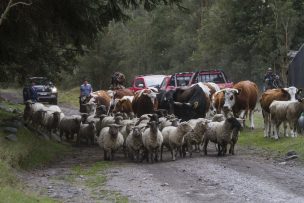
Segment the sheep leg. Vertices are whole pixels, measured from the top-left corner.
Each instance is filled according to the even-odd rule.
[[[221,146],[222,145],[218,144],[218,156],[221,156]]]
[[[181,159],[183,156],[183,154],[182,147],[178,147],[178,151]]]
[[[158,157],[159,151],[158,147],[155,152],[155,156],[154,161],[157,162],[158,162]]]
[[[280,124],[273,122],[274,133],[274,137],[277,141],[279,137],[278,135]]]
[[[205,155],[207,155],[207,147],[209,140],[207,139],[204,140],[203,150]]]
[[[295,121],[294,121],[292,125],[289,126],[293,126],[294,133],[294,137],[297,137],[298,128],[297,124],[297,120]]]
[[[162,143],[161,148],[161,156],[160,154],[161,158],[160,156],[160,161],[163,161],[163,157],[162,159],[163,155],[162,157],[163,153],[163,149],[164,145]]]
[[[171,148],[170,149],[171,154],[172,158],[172,161],[175,161],[174,152],[173,150],[175,149]]]
[[[284,137],[289,137],[289,133],[287,133],[287,122],[285,121],[283,122],[284,134],[283,133]],[[292,136],[292,135],[291,134],[291,136]]]
[[[104,150],[104,159],[106,162],[107,158],[107,152],[108,151]]]

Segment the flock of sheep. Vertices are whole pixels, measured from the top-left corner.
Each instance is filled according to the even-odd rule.
[[[110,116],[104,114],[104,109],[97,108],[95,103],[90,103],[90,112],[79,115],[65,116],[59,107],[55,105],[47,106],[40,103],[34,103],[30,102],[26,102],[24,113],[24,120],[35,128],[47,130],[49,134],[59,132],[61,141],[64,137],[68,141],[73,141],[76,133],[76,142],[78,145],[84,141],[89,145],[97,142],[104,151],[104,160],[113,160],[114,156],[117,151],[122,151],[126,157],[136,161],[141,161],[145,160],[152,162],[162,160],[164,147],[168,149],[171,153],[172,160],[176,160],[178,152],[182,158],[188,153],[191,158],[193,150],[203,151],[206,156],[209,141],[214,142],[219,156],[226,154],[228,150],[226,146],[230,145],[229,153],[234,155],[234,147],[238,139],[239,132],[242,126],[239,121],[244,121],[244,118],[240,119],[234,116],[233,107],[229,112],[221,110],[225,114],[216,114],[208,118],[202,118],[192,119],[182,122],[172,114],[143,114],[138,119],[119,112],[115,113]],[[296,136],[295,130],[298,118],[304,110],[304,106],[303,99],[295,99],[301,90],[293,87],[269,90],[263,93],[260,99],[260,102],[263,114],[265,127],[265,137],[273,137],[278,140],[278,131],[281,123],[289,122],[291,130],[291,136]],[[235,106],[241,97],[248,99],[245,88],[239,89],[221,90],[215,93],[215,96],[221,96],[222,101],[219,102],[224,110],[226,106],[226,92],[232,91],[232,96],[227,97],[229,102],[234,101]],[[284,125],[284,135],[286,135],[286,125]],[[255,85],[253,85],[253,91],[257,91]],[[256,96],[255,97],[254,106],[257,101]],[[253,113],[250,120],[253,121]]]
[[[227,118],[220,114],[215,115],[212,121],[204,118],[192,119],[186,122],[182,122],[173,115],[160,116],[156,114],[147,114],[143,115],[139,118],[130,118],[125,115],[120,113],[110,116],[99,114],[95,106],[92,112],[88,114],[65,116],[59,107],[55,105],[47,106],[40,103],[33,103],[29,101],[26,103],[24,111],[24,120],[36,129],[45,129],[49,134],[59,132],[61,140],[64,138],[68,141],[74,140],[74,135],[77,134],[76,143],[79,144],[84,141],[88,144],[92,144],[96,141],[104,151],[104,160],[113,160],[116,151],[122,151],[125,156],[133,160],[140,161],[146,160],[152,162],[162,160],[164,146],[171,152],[172,160],[175,160],[179,151],[181,157],[185,157],[187,153],[191,156],[194,149],[199,150],[202,143],[204,153],[207,154],[207,146],[209,141],[217,143],[218,155],[225,155],[227,150],[227,144],[231,145],[229,153],[234,154],[234,146],[237,141],[239,132],[241,126],[238,120],[232,116]]]

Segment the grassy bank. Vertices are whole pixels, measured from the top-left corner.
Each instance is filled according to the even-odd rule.
[[[62,104],[74,107],[79,108],[79,91],[80,93],[79,87],[76,87],[69,90],[59,90],[58,94],[59,104]]]
[[[242,146],[246,146],[255,147],[259,149],[262,149],[273,156],[278,156],[283,157],[287,152],[292,150],[296,151],[299,156],[301,161],[303,161],[304,159],[304,138],[301,134],[296,138],[286,137],[282,137],[278,140],[276,140],[268,138],[264,138],[263,123],[263,119],[261,113],[256,113],[255,116],[255,123],[256,127],[254,130],[246,129],[241,132],[238,143]],[[281,132],[283,131],[282,129]]]
[[[0,200],[3,202],[53,202],[53,200],[46,198],[41,198],[34,194],[29,194],[21,188],[25,188],[15,175],[18,170],[27,170],[38,167],[44,166],[59,156],[70,150],[70,148],[61,144],[46,140],[30,132],[27,128],[21,127],[18,129],[16,142],[8,140],[4,137],[11,133],[5,132],[3,128],[4,124],[0,129]],[[14,113],[10,113],[0,109],[0,123],[10,122],[21,116]],[[9,106],[12,108],[22,109],[22,105],[17,105],[1,102],[2,105]]]

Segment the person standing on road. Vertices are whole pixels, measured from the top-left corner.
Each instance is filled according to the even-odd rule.
[[[29,90],[30,96],[30,100],[31,98],[32,102],[37,102],[37,92],[35,88],[34,89],[35,83],[33,80],[31,83],[30,92]]]
[[[86,97],[90,96],[90,95],[93,91],[92,87],[85,78],[83,82],[83,83],[80,87],[80,97],[86,96]]]
[[[86,112],[82,104],[86,103],[86,102],[90,95],[93,91],[92,87],[85,78],[83,82],[83,83],[80,87],[80,93],[79,100],[80,108],[80,112],[84,113]]]

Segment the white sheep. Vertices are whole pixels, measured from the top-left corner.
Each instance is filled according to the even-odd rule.
[[[163,141],[163,137],[161,133],[158,128],[158,124],[156,121],[152,121],[148,123],[149,128],[145,129],[142,136],[143,144],[146,150],[146,151],[145,155],[148,163],[150,158],[151,160],[151,162],[158,161],[158,154]]]
[[[299,99],[298,101],[273,101],[269,107],[270,111],[270,117],[272,122],[274,134],[274,138],[277,139],[279,138],[279,128],[282,122],[284,123],[284,136],[288,136],[287,132],[287,127],[286,122],[289,122],[290,131],[291,133],[291,137],[296,137],[297,135],[296,128],[297,130],[297,121],[304,109],[303,99]]]
[[[87,143],[88,146],[89,144],[89,140],[91,144],[94,144],[94,139],[96,135],[96,129],[94,121],[91,121],[87,124],[81,124],[80,127],[79,132],[77,136],[77,144],[79,145],[81,140],[84,138],[86,139]]]
[[[181,154],[181,148],[183,144],[184,140],[184,137],[186,133],[192,130],[192,128],[189,124],[188,122],[181,122],[177,127],[171,126],[165,127],[162,131],[163,138],[163,142],[161,148],[161,159],[162,161],[163,147],[166,146],[171,152],[173,162],[174,160],[175,162],[177,151],[179,150]]]
[[[207,154],[207,146],[209,141],[213,142],[217,144],[218,144],[218,155],[225,155],[225,154],[227,150],[227,146],[231,141],[232,132],[234,128],[239,130],[241,129],[241,125],[239,121],[235,118],[231,117],[221,122],[209,122],[206,130],[204,134],[204,141],[203,150],[206,156]]]
[[[102,129],[99,135],[100,136],[96,138],[99,145],[104,151],[104,160],[114,160],[114,156],[116,151],[123,146],[124,140],[122,135],[119,131],[119,128],[123,126],[115,124],[110,124],[110,126]]]
[[[287,131],[287,122],[286,124],[287,118],[286,119],[287,113],[287,107],[289,104],[295,102],[293,101],[275,101],[277,100],[273,101],[269,107],[270,113],[270,118],[273,128],[273,134],[275,139],[278,139],[279,137],[279,128],[282,122],[284,122],[284,136],[288,136]]]
[[[304,110],[304,98],[300,99],[299,100],[289,104],[287,107],[287,113],[286,117],[289,122],[289,125],[291,129],[291,136],[297,137],[298,119],[300,118],[301,114]]]
[[[197,122],[195,126],[192,130],[185,134],[184,139],[184,143],[182,149],[182,153],[184,158],[186,155],[186,151],[188,151],[191,158],[193,149],[193,144],[195,147],[199,149],[200,144],[201,145],[203,141],[203,137],[206,130],[210,121],[206,119],[205,119]]]
[[[79,132],[81,120],[81,117],[77,115],[72,115],[74,116],[66,116],[63,118],[61,120],[59,124],[60,138],[62,141],[62,136],[65,134],[67,140],[74,139],[74,134],[78,134]]]
[[[50,137],[53,130],[55,134],[56,133],[58,128],[59,128],[60,121],[61,117],[60,112],[46,111],[43,117],[43,119],[42,124],[45,129],[49,132],[49,135]]]
[[[30,101],[27,101],[25,106],[24,113],[23,117],[25,122],[28,122],[26,121],[33,123],[33,119],[34,113],[40,110],[42,110],[46,107],[41,103],[34,103]]]
[[[142,135],[141,128],[137,127],[134,127],[128,136],[126,140],[126,145],[128,152],[129,155],[132,160],[134,160],[134,158],[137,162],[140,161],[140,150],[144,149],[143,148],[143,146]]]

